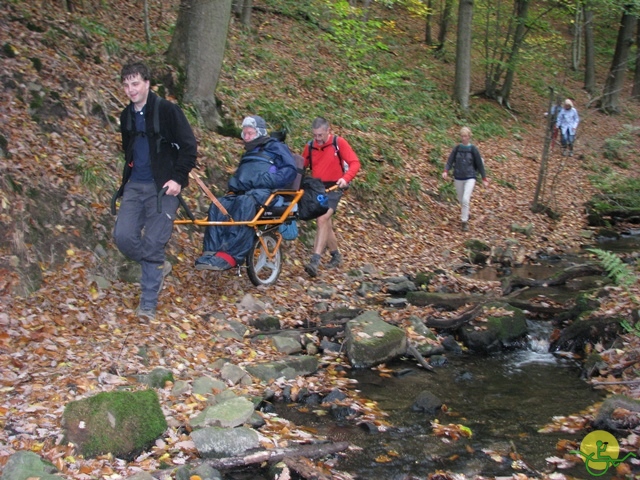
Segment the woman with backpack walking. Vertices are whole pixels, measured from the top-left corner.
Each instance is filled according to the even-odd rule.
[[[478,173],[481,175],[484,186],[487,187],[489,183],[485,172],[483,160],[476,146],[470,143],[471,137],[471,130],[467,127],[463,127],[460,131],[461,143],[454,147],[449,156],[442,177],[445,181],[448,177],[448,173],[453,167],[454,171],[454,182],[458,200],[461,206],[461,227],[462,231],[468,231],[468,225],[470,206],[470,201]]]

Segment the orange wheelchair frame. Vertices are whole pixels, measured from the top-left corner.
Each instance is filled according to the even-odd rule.
[[[217,227],[246,226],[255,230],[255,239],[246,259],[246,265],[249,278],[254,285],[272,285],[277,281],[282,269],[283,257],[281,252],[282,238],[279,228],[283,223],[297,219],[297,214],[294,208],[302,197],[304,190],[281,190],[273,191],[252,219],[243,221],[234,220],[226,211],[215,197],[196,175],[192,173],[190,176],[195,179],[200,187],[213,203],[217,205],[223,213],[229,216],[229,220],[223,221],[210,221],[206,218],[197,220],[185,203],[181,200],[181,205],[189,218],[185,219],[176,219],[173,224],[180,225],[212,226]],[[288,202],[276,211],[270,208],[280,195]],[[239,263],[238,270],[243,267]]]

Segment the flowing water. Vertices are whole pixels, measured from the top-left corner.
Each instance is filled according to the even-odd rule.
[[[573,415],[605,398],[603,392],[592,389],[580,376],[580,368],[574,361],[548,353],[550,324],[539,320],[529,320],[529,335],[526,349],[487,356],[471,354],[447,355],[447,363],[430,373],[408,360],[399,360],[387,366],[399,374],[390,378],[380,376],[377,371],[366,369],[353,371],[351,377],[358,381],[356,387],[362,397],[375,401],[389,415],[385,419],[393,426],[386,431],[373,433],[351,422],[338,423],[329,415],[320,416],[281,405],[277,407],[278,413],[299,425],[311,427],[331,441],[348,441],[357,448],[340,457],[335,467],[360,479],[373,480],[422,479],[438,471],[446,471],[463,475],[467,478],[511,477],[514,473],[522,473],[532,478],[553,468],[546,458],[560,455],[555,446],[559,440],[565,439],[580,442],[588,432],[544,434],[538,432],[555,417]],[[525,266],[511,272],[516,275],[537,278],[546,278],[559,268],[584,261],[577,255],[551,259],[546,264]],[[421,391],[433,392],[446,406],[446,412],[439,412],[435,417],[412,411],[411,406]],[[434,435],[432,422],[435,418],[442,424],[459,424],[469,428],[473,436],[455,441]],[[598,248],[614,251],[638,251],[640,235],[618,241],[598,244]],[[577,293],[561,288],[529,289],[528,296],[541,294],[560,302]],[[574,466],[560,471],[570,478],[591,478],[581,461]],[[475,271],[474,278],[496,280],[498,275],[492,269]],[[515,452],[523,459],[516,464],[509,455]],[[612,478],[613,470],[598,478]]]
[[[541,331],[530,336],[530,349],[492,356],[462,355],[450,357],[446,365],[436,369],[435,373],[427,372],[408,360],[388,365],[404,375],[384,379],[374,370],[360,370],[352,375],[358,382],[358,389],[363,397],[376,401],[390,416],[386,419],[394,426],[384,433],[368,433],[365,429],[352,425],[336,426],[330,418],[290,412],[286,416],[298,423],[314,427],[333,441],[347,440],[363,450],[349,453],[336,467],[362,479],[389,479],[422,478],[439,470],[461,473],[471,479],[479,475],[491,477],[548,470],[547,457],[557,455],[556,444],[559,439],[571,439],[579,442],[586,433],[572,434],[543,434],[537,432],[555,417],[576,413],[602,399],[602,395],[580,379],[579,369],[572,361],[555,357],[548,352],[545,328],[536,323],[532,329]],[[461,424],[471,429],[472,437],[453,441],[434,435],[430,415],[412,411],[411,406],[419,392],[425,390],[437,395],[447,407],[448,412],[435,415],[441,424]],[[514,470],[509,455],[515,451],[524,459],[524,464]],[[581,464],[569,471],[575,476],[587,477]]]

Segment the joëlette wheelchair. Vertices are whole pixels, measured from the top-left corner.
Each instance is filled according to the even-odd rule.
[[[283,238],[279,231],[281,225],[298,219],[296,206],[302,197],[304,190],[292,189],[299,186],[299,182],[291,189],[273,191],[250,220],[234,220],[227,212],[198,176],[193,171],[190,175],[209,198],[229,219],[224,221],[211,221],[206,218],[200,219],[196,218],[184,201],[180,198],[181,205],[187,217],[174,220],[174,224],[179,225],[189,224],[206,227],[220,227],[245,226],[254,230],[255,234],[253,244],[248,253],[245,262],[249,279],[256,286],[262,285],[266,286],[274,284],[277,280],[282,270],[283,256],[281,249]],[[237,267],[239,275],[244,265],[239,263]],[[277,207],[276,203],[283,203]],[[284,198],[284,202],[279,201]]]

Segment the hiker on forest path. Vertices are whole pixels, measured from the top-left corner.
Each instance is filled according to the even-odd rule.
[[[304,168],[310,168],[312,176],[321,180],[327,189],[337,184],[338,189],[327,193],[329,209],[326,213],[317,218],[317,230],[314,242],[313,253],[308,264],[304,267],[306,272],[312,277],[317,277],[322,255],[327,247],[332,257],[327,266],[331,268],[336,268],[341,264],[343,259],[338,247],[338,241],[333,228],[332,218],[343,195],[343,191],[355,177],[361,167],[359,159],[347,141],[343,138],[330,133],[330,123],[322,117],[316,117],[312,123],[313,140],[307,143],[302,155],[305,161]]]
[[[137,314],[140,319],[147,321],[155,319],[159,293],[162,289],[164,278],[171,272],[171,264],[165,260],[165,247],[171,237],[174,221],[179,203],[178,194],[187,186],[189,173],[196,163],[197,143],[191,127],[181,109],[175,104],[161,98],[150,90],[150,70],[144,63],[126,64],[121,71],[121,82],[130,103],[120,114],[120,127],[125,161],[121,185],[116,196],[122,198],[113,233],[116,246],[126,257],[139,263],[142,269],[140,282],[141,294]],[[166,192],[162,195],[160,212],[158,206],[158,193],[165,188]]]
[[[468,231],[468,226],[471,196],[475,185],[478,172],[481,176],[484,185],[486,188],[489,184],[484,167],[484,162],[477,147],[470,143],[471,137],[471,130],[467,127],[463,127],[460,131],[461,143],[454,147],[448,158],[442,177],[446,180],[448,177],[448,173],[453,167],[454,171],[454,182],[458,200],[461,206],[461,227],[462,231]]]
[[[573,149],[577,128],[580,120],[578,113],[570,99],[566,99],[563,104],[563,107],[559,113],[556,121],[556,125],[560,132],[561,137],[562,153],[563,156],[573,156]]]

